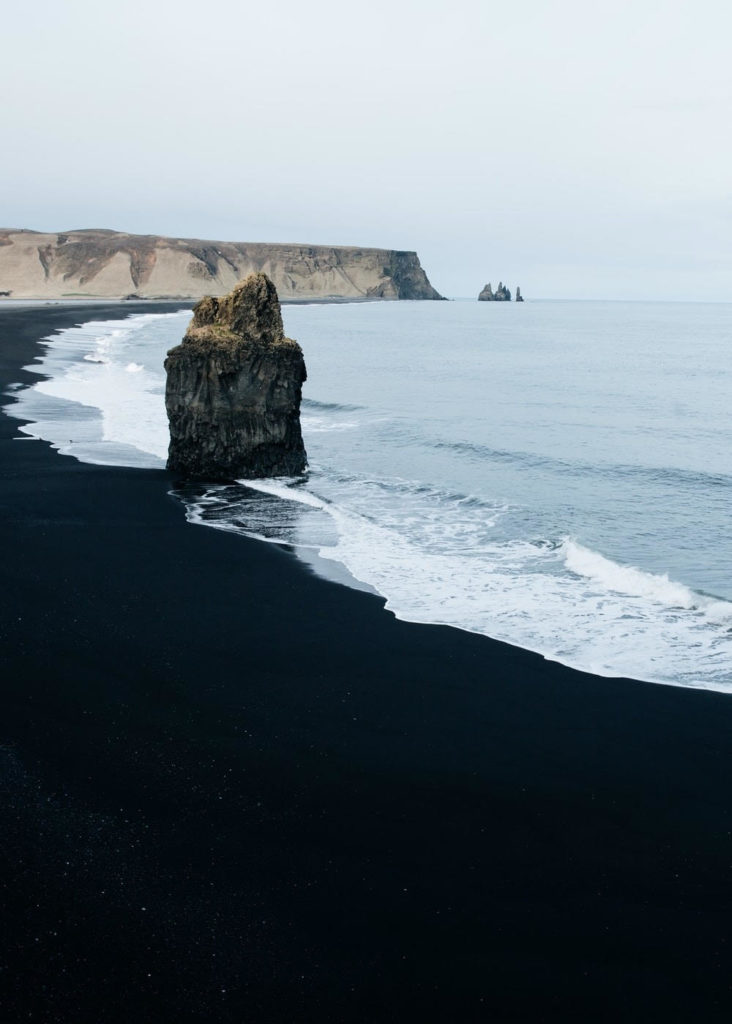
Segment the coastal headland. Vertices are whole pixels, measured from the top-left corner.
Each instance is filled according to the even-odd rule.
[[[95,467],[58,455],[45,442],[20,438],[16,419],[0,416],[2,586],[0,590],[0,857],[2,861],[0,999],[3,1020],[98,1022],[385,1021],[726,1021],[731,1013],[729,958],[732,703],[727,695],[584,675],[510,646],[451,628],[403,623],[384,610],[382,599],[316,578],[285,549],[187,523],[169,472]],[[87,319],[119,318],[119,307],[0,309],[1,387],[32,382],[38,338]]]
[[[224,295],[251,272],[264,272],[272,279],[281,300],[442,299],[429,281],[415,252],[363,247],[265,243],[243,243],[138,235],[102,229],[47,233],[17,229],[0,229],[0,296],[12,299],[175,299],[196,300],[208,295]]]

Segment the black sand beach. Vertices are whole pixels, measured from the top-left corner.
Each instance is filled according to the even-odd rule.
[[[455,630],[401,623],[386,612],[378,598],[317,579],[285,550],[186,523],[166,473],[91,467],[59,455],[43,442],[16,439],[18,423],[0,418],[2,577],[0,725],[0,856],[2,863],[0,1019],[67,1022],[300,1021],[729,1021],[732,1004],[729,948],[732,847],[732,696],[585,676],[508,646]],[[106,312],[93,308],[0,309],[1,385],[33,379],[19,368],[33,358],[38,337]]]

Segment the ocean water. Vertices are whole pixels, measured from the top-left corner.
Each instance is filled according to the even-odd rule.
[[[303,480],[267,480],[181,492],[190,521],[291,545],[315,570],[370,587],[387,598],[387,607],[405,620],[442,623],[498,638],[596,674],[732,692],[732,543],[730,539],[732,412],[732,305],[684,303],[527,302],[522,305],[454,301],[285,306],[285,328],[304,348],[308,372],[301,419],[311,469]],[[163,361],[167,349],[179,341],[191,313],[187,311],[84,324],[48,339],[40,371],[49,378],[16,393],[16,415],[33,421],[21,431],[50,440],[61,452],[92,463],[162,467],[167,449]]]

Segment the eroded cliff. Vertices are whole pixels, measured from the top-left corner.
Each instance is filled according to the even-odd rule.
[[[307,375],[300,345],[285,337],[276,289],[268,276],[258,272],[249,276],[224,298],[206,297],[195,306],[193,318],[181,344],[169,351],[166,361],[166,406],[170,429],[168,468],[186,479],[226,480],[300,474],[307,465],[299,418],[302,385]]]
[[[415,253],[371,248],[207,241],[127,234],[104,230],[85,230],[48,234],[22,230],[0,229],[0,293],[13,298],[122,298],[133,296],[145,299],[165,298],[198,299],[206,295],[224,295],[251,272],[265,272],[273,282],[281,299],[441,299],[431,285]]]

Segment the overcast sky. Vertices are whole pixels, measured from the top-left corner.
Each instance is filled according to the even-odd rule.
[[[341,2],[137,0],[105,5],[96,0],[43,0],[5,6],[2,15],[0,225],[51,230],[87,227],[242,241],[285,241],[368,245],[417,250],[435,288],[451,296],[473,296],[487,281],[520,284],[527,297],[732,299],[732,5],[721,0],[566,0]]]

